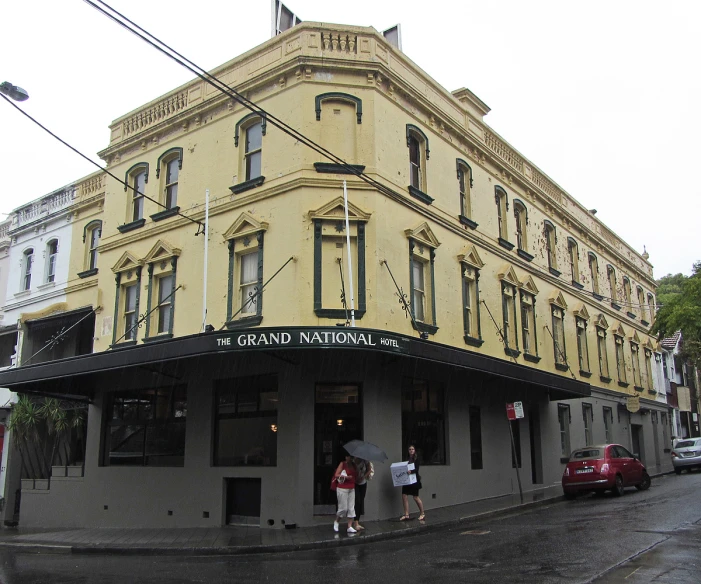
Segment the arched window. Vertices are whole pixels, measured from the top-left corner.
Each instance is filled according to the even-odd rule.
[[[426,194],[427,185],[426,180],[426,162],[429,158],[430,153],[427,136],[418,127],[411,124],[407,124],[406,129],[406,138],[409,151],[409,172],[410,178],[409,191],[412,196],[427,204],[431,204],[434,200]]]
[[[600,292],[598,274],[598,260],[596,255],[590,252],[589,252],[588,256],[590,273],[591,274],[592,290],[594,297],[601,301],[602,298]]]
[[[53,239],[47,243],[47,258],[46,281],[48,283],[55,282],[58,253],[58,239]]]
[[[245,116],[237,122],[235,132],[235,146],[239,146],[239,135],[240,131],[243,138],[243,147],[239,155],[239,175],[245,179],[230,188],[233,194],[237,194],[262,185],[265,179],[262,173],[262,154],[263,138],[266,134],[267,119],[264,113],[253,112]]]
[[[571,271],[572,284],[581,289],[581,285],[579,282],[579,266],[578,261],[579,259],[577,242],[572,238],[568,236],[568,254]]]
[[[636,317],[632,310],[632,293],[630,280],[627,276],[623,276],[623,280],[624,302],[627,314],[631,318]]]
[[[647,320],[645,298],[643,288],[640,286],[638,286],[636,291],[637,293],[637,304],[638,304],[641,321],[643,324],[648,324]]]
[[[34,256],[34,250],[32,248],[25,250],[23,256],[23,265],[21,286],[21,290],[26,291],[30,290],[31,286],[31,281],[33,264]]]
[[[561,274],[557,269],[557,265],[556,242],[557,242],[555,226],[549,221],[545,219],[544,226],[544,232],[546,248],[546,253],[548,262],[549,270],[553,275],[559,276]]]
[[[495,202],[497,207],[498,233],[499,243],[504,247],[511,250],[514,245],[508,242],[508,227],[507,223],[508,201],[508,196],[505,190],[499,186],[495,186]]]
[[[615,269],[609,264],[607,267],[607,275],[610,291],[611,304],[614,308],[619,309],[617,292],[616,283],[616,276]]]
[[[125,232],[143,225],[144,211],[144,197],[146,185],[149,177],[149,164],[144,162],[139,162],[127,170],[125,178],[125,191],[129,191],[130,199],[129,209],[127,215],[127,220],[126,229],[119,228],[120,232]],[[129,225],[138,221],[141,223],[134,225]]]
[[[516,226],[517,244],[517,249],[523,251],[527,251],[528,246],[527,233],[527,210],[524,204],[520,200],[516,199],[514,201],[514,213]]]
[[[175,147],[168,150],[159,157],[157,167],[157,179],[163,173],[161,185],[161,190],[162,196],[160,202],[169,210],[177,207],[178,195],[179,172],[182,168],[183,149],[179,147]]]
[[[475,229],[478,224],[472,220],[471,197],[471,190],[473,182],[472,175],[472,169],[463,159],[456,159],[456,164],[459,198],[460,212],[459,219],[461,223]]]

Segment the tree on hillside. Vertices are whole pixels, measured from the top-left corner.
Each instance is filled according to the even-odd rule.
[[[675,274],[677,275],[668,274],[656,281],[657,285],[656,293],[658,305],[663,306],[674,298],[679,296],[682,292],[682,288],[684,283],[689,277],[681,273]]]
[[[661,338],[672,336],[676,331],[681,330],[683,342],[683,356],[690,359],[697,368],[701,365],[701,261],[694,263],[691,276],[680,281],[678,293],[671,293],[658,312],[651,333]]]

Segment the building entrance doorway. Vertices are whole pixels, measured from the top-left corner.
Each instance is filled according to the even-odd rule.
[[[336,467],[345,455],[343,445],[354,439],[362,439],[362,421],[361,386],[354,384],[317,384],[315,390],[315,431],[314,454],[315,461],[314,474],[314,515],[336,514],[336,493],[330,490],[330,482]]]
[[[642,463],[645,464],[644,449],[643,433],[643,429],[642,425],[631,424],[631,429],[632,449],[634,454],[636,454]]]

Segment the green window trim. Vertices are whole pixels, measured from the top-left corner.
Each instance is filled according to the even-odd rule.
[[[121,280],[122,272],[118,272],[115,277],[116,287],[115,302],[113,324],[113,330],[112,341],[110,348],[115,346],[117,339],[117,333],[121,316],[119,311],[119,307],[121,287]],[[136,288],[135,313],[137,316],[137,323],[139,319],[140,298],[141,290],[141,281],[142,267],[138,265],[135,269],[136,273]],[[122,341],[118,344],[132,345],[137,343],[135,340],[131,341]]]
[[[145,184],[148,184],[149,172],[149,163],[145,162],[138,162],[130,167],[125,173],[124,186],[124,192],[128,191],[131,187],[129,183],[129,179],[136,174],[136,171],[142,169],[145,171]]]
[[[170,298],[170,309],[169,330],[165,333],[156,334],[152,337],[150,333],[150,326],[152,317],[151,312],[153,300],[153,273],[154,263],[149,263],[147,268],[148,278],[147,309],[145,313],[149,315],[145,321],[145,338],[141,340],[145,342],[149,339],[156,338],[163,338],[168,335],[173,336],[173,331],[175,302],[176,296],[175,291],[177,287],[176,283],[177,265],[177,256],[171,257],[171,271],[170,273],[173,277],[173,292]]]
[[[336,309],[322,308],[322,284],[323,280],[322,265],[322,233],[323,219],[314,219],[314,312],[318,318],[341,319],[346,319],[346,311],[342,309]],[[367,311],[366,302],[366,266],[365,221],[357,221],[357,246],[358,286],[357,295],[358,305],[354,312],[356,319],[361,319]]]
[[[350,94],[341,92],[328,92],[326,93],[320,94],[315,97],[315,105],[316,121],[320,121],[322,109],[321,105],[323,101],[330,100],[334,100],[350,102],[354,104],[356,108],[357,125],[362,123],[362,100],[359,98]]]
[[[407,147],[411,146],[410,145],[410,137],[412,133],[417,134],[424,143],[426,158],[427,161],[430,157],[429,140],[425,133],[417,126],[412,124],[406,124],[406,135]]]
[[[462,288],[463,318],[464,342],[471,346],[481,346],[483,341],[481,334],[481,322],[479,306],[480,306],[479,293],[479,270],[473,266],[469,266],[464,263],[461,263],[460,271],[461,279],[463,282]],[[475,302],[475,306],[473,309],[475,312],[475,317],[477,328],[477,336],[475,337],[467,334],[468,326],[468,314],[466,309],[467,301],[467,293],[464,281],[466,278],[466,270],[469,268],[474,270]]]
[[[412,299],[410,306],[412,313],[412,327],[422,332],[427,332],[434,335],[438,330],[436,317],[435,290],[435,250],[430,248],[430,256],[431,302],[430,312],[432,317],[432,323],[416,321],[416,316],[413,301],[414,288],[413,267],[414,248],[417,242],[410,238],[409,241],[409,265],[410,287],[410,295]]]
[[[234,139],[235,147],[238,147],[239,143],[239,133],[241,126],[246,124],[250,121],[257,118],[261,120],[261,127],[262,135],[265,136],[267,128],[267,115],[263,112],[252,112],[242,118],[236,123],[235,130],[235,134]]]
[[[264,256],[264,231],[262,230],[255,233],[257,244],[257,278],[256,287],[259,292],[256,299],[256,316],[246,316],[232,321],[234,310],[234,299],[236,295],[236,288],[234,284],[235,270],[235,239],[229,239],[228,244],[229,257],[228,266],[227,307],[227,315],[226,320],[227,328],[239,328],[239,325],[244,323],[255,326],[262,322],[263,296],[263,278]]]
[[[170,157],[172,155],[177,153],[177,157],[172,157],[178,159],[178,166],[179,170],[182,170],[183,154],[183,148],[179,147],[174,147],[167,150],[159,157],[157,161],[156,174],[156,179],[160,178],[160,173],[163,160]]]

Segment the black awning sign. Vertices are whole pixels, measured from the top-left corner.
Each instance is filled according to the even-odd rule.
[[[362,330],[313,329],[305,330],[269,330],[253,332],[249,331],[219,336],[214,339],[217,348],[233,350],[244,349],[271,348],[299,348],[319,346],[324,347],[336,347],[368,349],[408,353],[409,347],[409,340],[400,336],[389,333],[380,333],[376,331]]]

